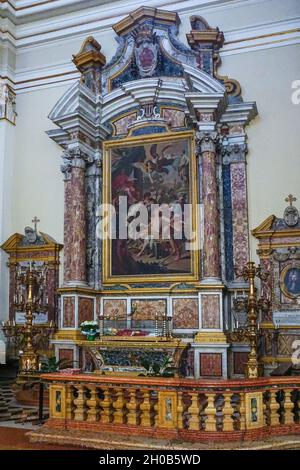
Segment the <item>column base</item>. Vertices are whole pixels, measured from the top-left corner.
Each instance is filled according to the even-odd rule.
[[[76,288],[77,287],[89,287],[88,283],[85,281],[79,281],[76,280],[72,281],[68,281],[64,282],[60,288],[64,288],[65,287],[67,288],[72,287]]]
[[[205,278],[200,281],[200,285],[205,285],[203,286],[209,285],[213,285],[220,286],[221,283],[222,285],[222,280],[220,278],[214,277],[209,277]]]

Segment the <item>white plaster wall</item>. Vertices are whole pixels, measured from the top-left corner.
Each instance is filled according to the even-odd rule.
[[[63,176],[60,170],[62,149],[48,137],[45,131],[55,127],[47,117],[52,108],[66,90],[66,85],[28,92],[17,96],[17,109],[18,113],[16,131],[16,160],[15,183],[17,190],[14,194],[13,201],[13,221],[14,231],[23,233],[24,226],[31,224],[32,218],[36,215],[41,220],[37,228],[49,234],[59,242],[63,242]]]
[[[45,130],[53,128],[53,124],[47,117],[51,109],[68,87],[62,86],[27,93],[18,96],[17,100],[18,106],[17,126],[13,126],[5,121],[0,121],[0,241],[1,245],[11,235],[16,232],[23,233],[24,227],[31,224],[32,218],[36,215],[40,220],[38,228],[42,231],[48,233],[59,242],[63,243],[63,211],[64,207],[63,192],[63,180],[60,168],[62,150],[46,135]],[[6,267],[7,255],[0,249],[0,320],[8,319],[8,268]]]
[[[4,120],[0,120],[0,125],[0,245],[13,233],[13,203],[15,187],[15,157],[15,139],[16,127]],[[0,249],[0,322],[7,318],[8,314],[8,269],[6,265],[8,259],[6,254]]]
[[[300,105],[292,104],[292,82],[300,77],[300,45],[292,45],[230,56],[226,56],[221,72],[239,80],[242,86],[242,92],[245,101],[255,100],[257,104],[259,115],[247,128],[249,153],[247,158],[248,164],[248,184],[249,224],[251,229],[256,227],[271,214],[282,216],[287,203],[285,201],[286,196],[291,193],[299,199],[296,203],[300,211],[300,150],[299,143],[300,121]],[[256,248],[256,239],[251,236],[251,254],[254,259]]]

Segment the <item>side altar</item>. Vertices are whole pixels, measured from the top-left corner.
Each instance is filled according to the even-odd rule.
[[[59,328],[52,342],[58,359],[66,359],[87,370],[97,370],[107,367],[107,372],[138,367],[142,359],[150,355],[161,364],[167,355],[185,376],[222,379],[231,376],[242,376],[247,358],[247,345],[230,345],[225,335],[235,324],[234,300],[247,294],[248,284],[236,274],[249,261],[249,241],[246,172],[247,139],[246,127],[257,114],[256,103],[243,101],[240,84],[235,80],[219,74],[220,50],[224,41],[223,33],[200,17],[192,16],[186,44],[178,40],[180,18],[176,13],[142,6],[113,26],[119,47],[108,64],[95,37],[88,37],[72,60],[82,76],[60,99],[49,115],[56,127],[47,133],[62,149],[65,201],[64,228],[64,278],[59,290]],[[100,331],[101,338],[88,344],[81,332],[81,324],[93,320],[110,333]]]
[[[281,373],[289,373],[293,370],[299,372],[300,319],[300,221],[299,212],[295,204],[296,198],[290,194],[285,200],[288,204],[281,218],[272,214],[256,228],[251,232],[258,240],[258,253],[261,265],[265,271],[269,271],[269,276],[262,284],[262,290],[265,297],[269,299],[269,307],[262,312],[261,325],[260,353],[265,372],[271,373],[278,368]]]

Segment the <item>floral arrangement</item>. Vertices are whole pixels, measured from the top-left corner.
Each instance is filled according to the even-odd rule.
[[[80,326],[82,334],[86,335],[88,340],[94,340],[97,334],[98,332],[99,334],[98,322],[94,321],[83,321]]]

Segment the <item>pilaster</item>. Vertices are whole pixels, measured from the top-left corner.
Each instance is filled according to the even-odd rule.
[[[225,232],[226,277],[229,282],[239,283],[240,279],[236,273],[240,272],[249,260],[249,236],[248,213],[247,186],[246,158],[247,152],[246,136],[242,127],[229,130],[229,134],[224,137],[222,141],[223,170],[224,198],[224,211],[230,213],[229,217],[224,216]],[[235,133],[239,130],[239,134]]]
[[[14,164],[15,154],[16,113],[15,104],[15,95],[13,90],[6,81],[0,78],[0,239],[3,243],[11,234],[13,229],[13,205]],[[0,288],[1,307],[0,312],[0,320],[7,320],[9,312],[9,294],[8,290],[9,282],[9,272],[6,265],[8,259],[6,253],[0,250],[0,275],[1,279]]]

